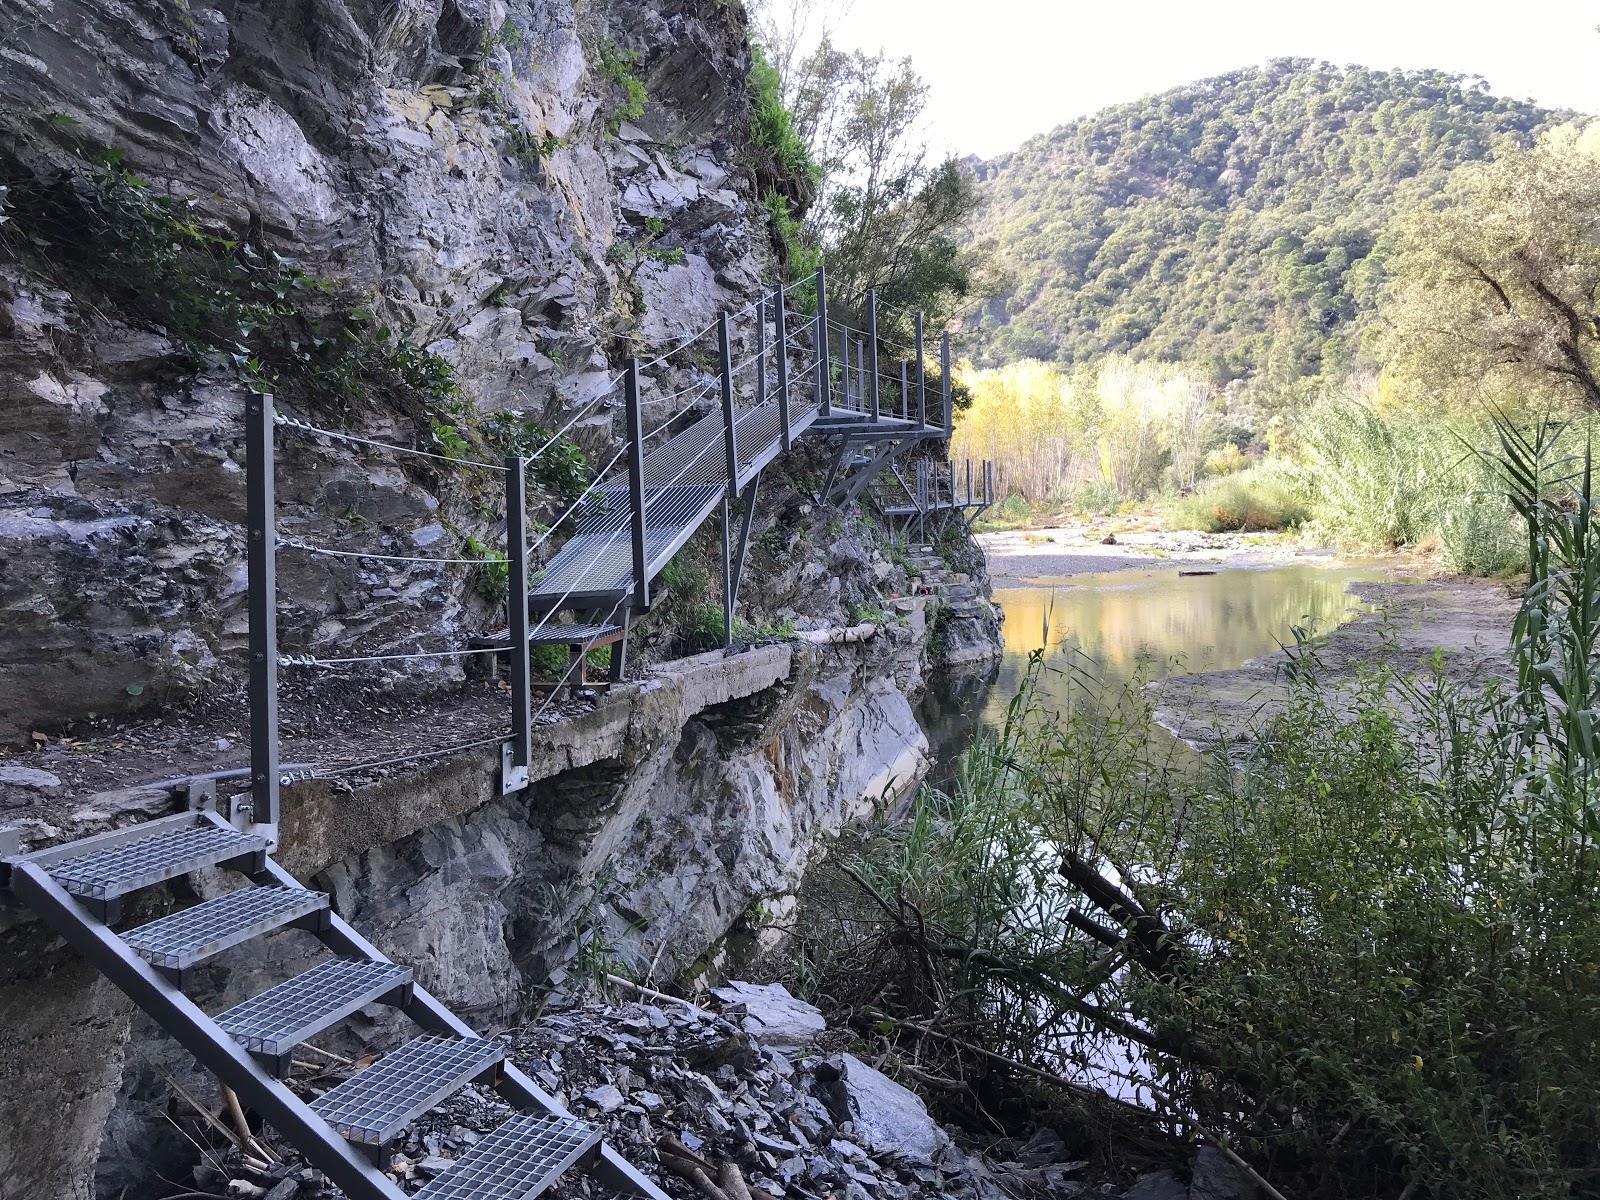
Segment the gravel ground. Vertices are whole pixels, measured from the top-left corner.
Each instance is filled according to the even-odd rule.
[[[1090,573],[1169,566],[1181,569],[1214,569],[1220,565],[1251,566],[1310,559],[1335,559],[1328,551],[1307,550],[1281,535],[1228,533],[1216,534],[1150,528],[1135,520],[1110,519],[1059,527],[980,534],[978,540],[987,555],[991,578],[997,586]]]

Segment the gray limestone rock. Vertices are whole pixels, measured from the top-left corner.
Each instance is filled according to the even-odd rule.
[[[949,1142],[948,1136],[931,1118],[922,1099],[881,1072],[848,1053],[829,1060],[815,1072],[824,1089],[824,1099],[837,1122],[851,1122],[856,1140],[878,1153],[896,1153],[916,1162],[930,1162]]]
[[[811,1044],[826,1029],[826,1022],[820,1011],[808,1003],[797,999],[781,984],[758,985],[732,980],[726,985],[712,990],[725,1005],[742,1007],[741,1027],[758,1042],[772,1049],[783,1051],[799,1051]]]

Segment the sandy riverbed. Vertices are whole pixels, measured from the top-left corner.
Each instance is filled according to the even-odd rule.
[[[986,553],[991,576],[997,585],[1025,583],[1031,580],[1131,569],[1174,567],[1178,569],[1209,570],[1224,566],[1257,566],[1296,561],[1340,561],[1332,551],[1306,548],[1291,538],[1278,534],[1208,533],[1164,530],[1122,518],[1045,528],[980,534],[978,540]]]
[[[1383,660],[1405,675],[1431,670],[1436,650],[1446,676],[1459,685],[1478,686],[1491,677],[1509,678],[1509,629],[1518,604],[1507,585],[1480,580],[1429,578],[1436,572],[1426,560],[1399,556],[1375,564],[1387,581],[1354,583],[1349,590],[1366,611],[1328,632],[1319,653],[1324,679],[1341,700],[1353,701],[1361,674]],[[1210,573],[1304,564],[1330,568],[1351,565],[1330,550],[1309,549],[1283,535],[1211,534],[1146,527],[1134,522],[1086,522],[1064,527],[985,534],[979,539],[987,554],[990,575],[998,587],[1046,586],[1067,577],[1125,571],[1177,570]],[[1174,674],[1148,684],[1158,723],[1191,745],[1201,746],[1266,715],[1285,701],[1284,654],[1276,650],[1228,668]],[[1210,648],[1197,645],[1191,651],[1202,661]]]

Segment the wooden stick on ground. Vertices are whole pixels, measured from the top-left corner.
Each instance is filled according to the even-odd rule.
[[[614,974],[608,974],[604,977],[612,984],[651,1000],[673,1003],[689,1009],[702,1016],[708,1017],[712,1015],[705,1009],[689,1000],[650,988]]]
[[[254,1153],[256,1157],[270,1163],[278,1161],[278,1157],[260,1142],[250,1129],[236,1093],[226,1085],[221,1085],[220,1089],[225,1104],[239,1136],[241,1149],[248,1153]]]

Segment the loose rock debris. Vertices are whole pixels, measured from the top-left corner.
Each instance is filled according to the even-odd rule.
[[[683,1003],[560,1003],[536,1024],[502,1034],[512,1061],[575,1114],[597,1126],[613,1147],[679,1200],[906,1200],[943,1196],[954,1200],[1117,1195],[1076,1181],[1088,1164],[1066,1161],[1062,1142],[1047,1130],[1024,1145],[1008,1144],[1010,1159],[996,1163],[959,1146],[913,1093],[853,1055],[824,1051],[821,1015],[777,986],[730,985],[718,1012]],[[513,1113],[494,1093],[470,1087],[427,1114],[392,1145],[391,1175],[409,1195],[448,1170],[456,1159]],[[279,1200],[333,1200],[342,1194],[290,1154],[284,1163],[254,1170],[239,1158],[196,1170],[196,1186],[233,1196]],[[608,1194],[587,1175],[570,1171],[550,1194],[568,1200]],[[332,1085],[351,1071],[342,1067],[319,1076],[317,1091]]]

